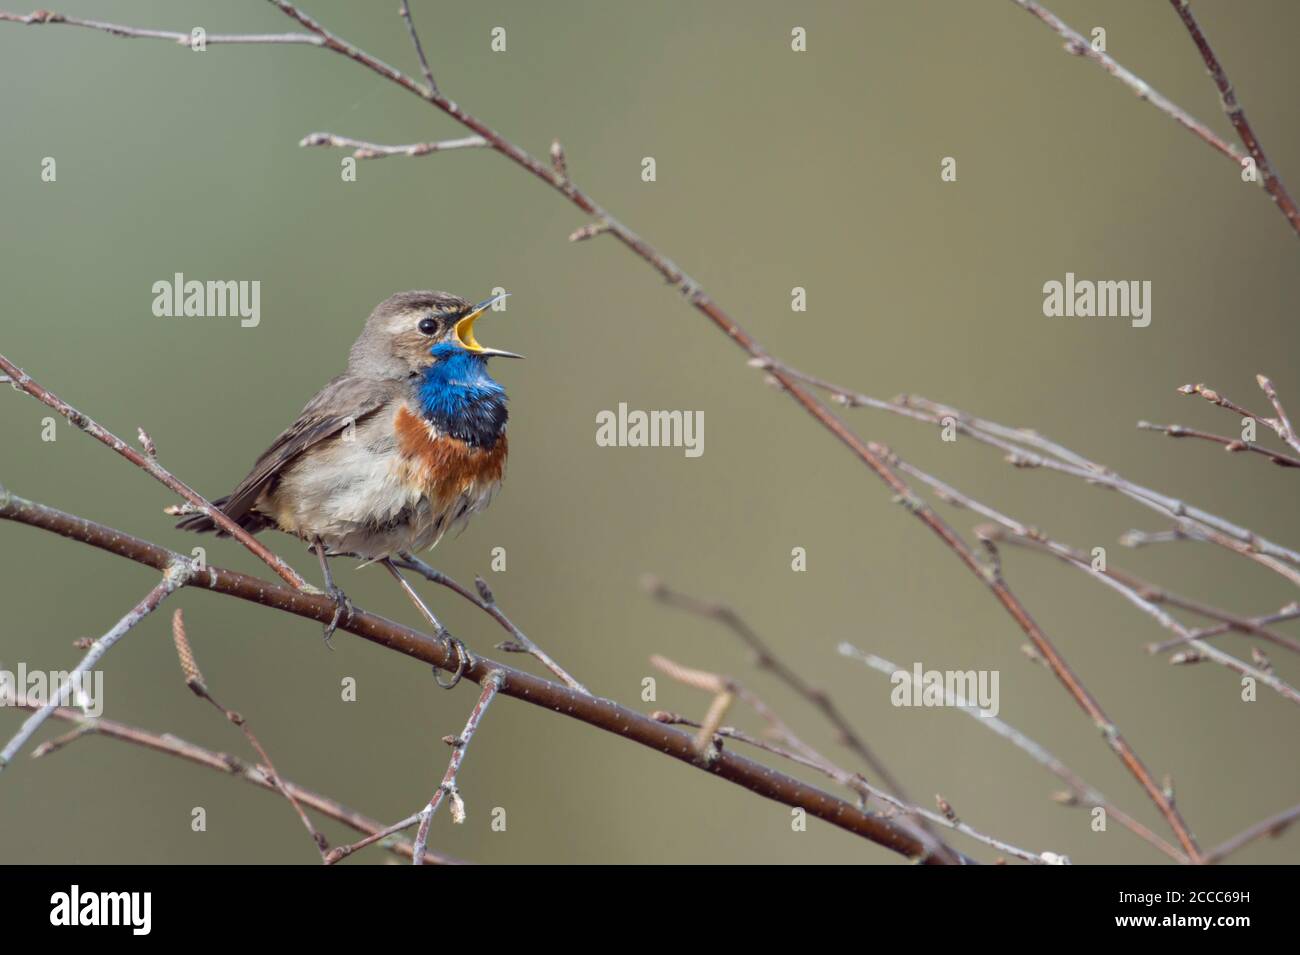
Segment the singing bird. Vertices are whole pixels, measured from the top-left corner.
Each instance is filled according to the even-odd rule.
[[[438,632],[456,648],[459,675],[470,658],[405,581],[394,563],[432,546],[487,505],[502,481],[507,455],[507,399],[505,390],[488,372],[488,358],[523,356],[482,346],[474,337],[474,323],[505,294],[474,304],[444,291],[408,291],[392,295],[374,309],[351,350],[345,373],[331,380],[259,457],[248,474],[230,494],[212,502],[251,534],[273,527],[303,539],[318,556],[327,591],[337,602],[336,614],[326,629],[327,640],[352,605],[332,579],[327,557],[347,556],[384,564]],[[207,515],[193,515],[180,522],[177,527],[198,532],[218,530]]]

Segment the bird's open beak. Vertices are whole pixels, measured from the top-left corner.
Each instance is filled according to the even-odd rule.
[[[507,292],[484,301],[475,306],[455,324],[454,332],[459,344],[469,352],[487,357],[523,358],[524,356],[506,351],[484,347],[476,339],[473,333],[473,326],[476,320],[495,303],[509,296]]]

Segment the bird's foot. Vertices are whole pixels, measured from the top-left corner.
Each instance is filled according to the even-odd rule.
[[[354,607],[350,599],[343,590],[335,586],[331,586],[322,592],[334,601],[335,607],[331,621],[324,627],[323,638],[326,646],[332,650],[331,638],[341,622],[350,621],[353,615]]]
[[[454,653],[456,658],[456,666],[450,682],[443,683],[440,668],[434,666],[433,671],[437,684],[444,689],[452,689],[459,683],[467,669],[473,666],[475,662],[474,658],[462,641],[455,637],[444,627],[438,632],[437,638],[445,642],[449,654]]]

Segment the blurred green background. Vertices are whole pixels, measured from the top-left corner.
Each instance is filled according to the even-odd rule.
[[[343,360],[368,311],[391,291],[429,286],[478,299],[500,284],[514,297],[479,326],[482,340],[529,356],[495,368],[511,395],[511,468],[494,506],[429,558],[463,582],[484,573],[510,616],[592,689],[637,707],[703,714],[705,698],[660,678],[656,703],[639,701],[650,653],[733,674],[773,703],[807,739],[850,764],[814,711],[753,668],[734,638],[713,625],[654,605],[637,587],[642,573],[732,603],[803,673],[825,687],[919,800],[941,792],[966,822],[1009,841],[1089,863],[1163,860],[1114,822],[1104,835],[1047,798],[1060,784],[1005,742],[953,711],[892,708],[888,680],[835,654],[842,639],[906,665],[1001,670],[1001,716],[1039,740],[1125,809],[1167,835],[1149,802],[1051,675],[1017,652],[1024,637],[978,582],[857,461],[746,365],[742,354],[614,240],[565,241],[586,220],[569,204],[501,157],[480,150],[360,163],[358,182],[341,182],[339,151],[298,149],[311,130],[400,143],[463,135],[450,120],[343,58],[307,47],[212,46],[204,53],[65,27],[0,26],[4,145],[0,153],[0,352],[124,437],[145,426],[167,466],[208,496],[223,494]],[[413,10],[440,85],[451,97],[539,157],[558,136],[574,180],[691,273],[770,350],[794,365],[880,396],[916,392],[1010,424],[1032,426],[1127,475],[1296,546],[1300,540],[1293,471],[1135,430],[1139,418],[1231,430],[1229,416],[1173,389],[1202,380],[1263,411],[1253,375],[1270,373],[1300,416],[1296,355],[1297,241],[1276,208],[1228,162],[1092,65],[1064,54],[1058,37],[1009,2],[674,3],[416,3]],[[248,718],[284,775],[381,820],[398,820],[428,799],[476,691],[440,692],[426,668],[341,633],[327,652],[315,624],[204,593],[184,591],[105,658],[106,716],[248,756],[242,736],[184,688],[168,635],[170,609],[182,606],[209,687]],[[788,810],[633,744],[506,698],[490,710],[460,778],[469,821],[436,820],[431,846],[480,862],[892,862],[897,856],[818,822],[792,833]],[[1296,710],[1268,690],[1246,705],[1230,672],[1211,665],[1175,669],[1142,649],[1167,634],[1117,595],[1048,558],[1008,552],[1006,576],[1156,775],[1172,773],[1183,814],[1208,846],[1297,800]],[[44,760],[21,759],[0,777],[0,854],[6,862],[313,862],[317,855],[286,804],[237,780],[108,740],[86,739]],[[1112,563],[1237,612],[1267,613],[1296,596],[1279,576],[1205,544],[1120,550],[1117,535],[1161,520],[1118,496],[1054,474],[1010,469],[993,451],[869,411],[848,412],[855,428],[993,505],[1078,546],[1110,545]],[[155,572],[38,531],[5,523],[0,664],[70,668],[77,638],[102,633],[153,584]],[[8,391],[0,397],[0,480],[17,492],[183,550],[204,543],[212,563],[267,574],[241,547],[172,530],[166,490],[66,424],[42,442],[43,406]],[[1282,178],[1300,190],[1295,3],[1195,6]],[[1103,25],[1112,55],[1234,142],[1196,51],[1168,4],[1054,0],[1051,8],[1081,32]],[[165,29],[279,33],[293,26],[266,3],[65,2],[60,12]],[[261,280],[261,324],[153,317],[151,285],[179,271],[192,278]],[[1043,317],[1041,287],[1065,275],[1153,282],[1153,324]],[[595,446],[595,414],[618,406],[704,411],[705,453]],[[419,75],[395,3],[307,2],[319,20],[377,56]],[[339,566],[339,581],[361,607],[419,624],[383,571]],[[490,652],[503,633],[464,602],[426,585],[439,613],[475,650]],[[1300,835],[1252,844],[1241,862],[1296,862]],[[274,533],[264,539],[314,580],[314,562],[298,542]],[[1300,666],[1269,649],[1285,679],[1300,679]],[[808,312],[791,313],[791,287],[808,288]],[[958,159],[958,182],[940,182],[941,157]],[[808,29],[808,53],[788,49],[794,25]],[[641,157],[657,158],[658,181],[640,181]],[[207,808],[208,832],[190,831],[192,807]],[[340,702],[342,678],[358,680],[358,702]],[[57,183],[39,181],[44,156],[57,159]],[[494,26],[507,28],[507,52],[489,50]],[[807,548],[807,572],[790,570],[793,546]],[[488,570],[496,546],[507,548],[507,572]],[[507,831],[490,831],[491,808],[506,808]],[[1223,646],[1248,657],[1250,642],[1230,635]],[[977,520],[946,512],[963,532]]]

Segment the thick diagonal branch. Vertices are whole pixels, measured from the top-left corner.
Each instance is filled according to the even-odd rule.
[[[728,751],[704,765],[695,750],[692,737],[607,699],[594,697],[477,655],[464,676],[481,683],[495,669],[502,677],[501,693],[585,723],[677,759],[776,802],[804,809],[808,814],[907,857],[940,864],[919,840],[891,821],[874,816],[809,784]],[[184,556],[113,528],[18,497],[0,488],[0,518],[46,530],[160,570]],[[330,597],[274,585],[266,580],[211,566],[188,579],[187,584],[289,613],[324,624],[333,618],[336,604]],[[452,673],[457,668],[456,653],[443,641],[358,609],[339,629]]]

